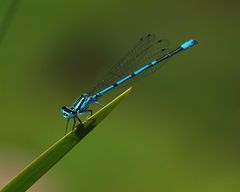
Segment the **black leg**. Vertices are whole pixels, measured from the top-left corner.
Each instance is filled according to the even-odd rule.
[[[74,116],[74,119],[73,117],[74,121],[72,129],[73,130],[76,124],[76,120]]]
[[[85,112],[90,114],[91,117],[93,113],[94,112],[90,109],[86,110]]]
[[[76,116],[77,120],[81,123],[79,124],[82,124],[82,122],[78,116]]]
[[[71,119],[67,119],[67,122],[65,130],[65,135],[66,135],[68,128],[69,120]]]

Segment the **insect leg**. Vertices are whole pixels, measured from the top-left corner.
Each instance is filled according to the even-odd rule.
[[[65,135],[66,135],[68,128],[69,120],[71,119],[67,119],[67,123],[65,129]]]
[[[90,114],[91,117],[93,113],[94,112],[90,109],[86,110],[83,112]]]
[[[74,116],[74,119],[73,117],[74,121],[72,129],[73,130],[76,124],[76,120]]]
[[[76,116],[77,120],[81,123],[79,124],[82,124],[82,122],[78,116]]]

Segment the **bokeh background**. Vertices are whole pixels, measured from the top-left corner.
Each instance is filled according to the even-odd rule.
[[[132,93],[88,136],[30,189],[31,192],[49,191],[54,192],[77,191],[154,192],[162,191],[169,192],[211,192],[240,191],[240,130],[240,103],[239,98],[240,68],[239,49],[240,37],[240,3],[236,0],[202,0],[168,1],[140,0],[136,1],[122,0],[109,1],[105,0],[80,1],[46,0],[39,1],[23,0],[8,1],[0,0],[0,122],[1,126],[0,143],[0,185],[2,185],[64,134],[65,122],[58,109],[63,105],[69,105],[83,92],[95,85],[111,64],[115,63],[132,45],[141,35],[153,31],[160,38],[169,38],[172,48],[191,38],[195,38],[200,42],[197,46],[171,59],[163,69],[134,84]],[[105,103],[117,95],[115,91],[106,96]]]

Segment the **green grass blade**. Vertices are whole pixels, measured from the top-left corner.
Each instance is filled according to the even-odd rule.
[[[1,192],[23,192],[30,188],[38,179],[42,176],[52,167],[80,141],[110,113],[130,91],[131,87],[124,92],[109,103],[89,118],[82,124],[78,125],[73,131],[69,133],[57,142],[44,152],[25,168],[4,187],[0,191]]]
[[[21,2],[21,0],[0,0],[0,44],[3,39],[8,29],[15,14],[15,13],[19,6]]]

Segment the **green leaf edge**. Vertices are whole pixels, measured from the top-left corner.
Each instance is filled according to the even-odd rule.
[[[131,87],[125,91],[117,97],[110,102],[105,106],[81,124],[77,125],[75,129],[66,135],[41,154],[26,167],[3,187],[0,192],[23,192],[30,188],[35,182],[49,170],[63,157],[77,144],[91,131],[110,113],[131,90]]]

